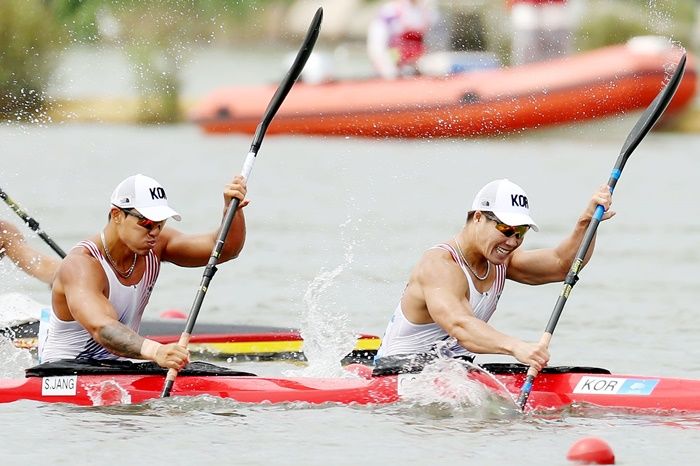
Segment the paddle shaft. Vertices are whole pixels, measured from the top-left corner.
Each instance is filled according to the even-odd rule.
[[[683,54],[672,77],[644,112],[628,136],[613,169],[607,185],[612,193],[621,175],[623,169],[630,155],[661,116],[670,102],[679,84],[685,68],[687,55]],[[564,307],[572,290],[578,279],[578,274],[583,266],[584,259],[593,240],[604,213],[604,206],[598,205],[585,233],[574,260],[564,282],[564,286],[556,302],[543,336],[540,340],[540,344],[548,347]],[[534,368],[530,367],[518,398],[517,403],[520,409],[524,409],[538,371]]]
[[[66,256],[65,252],[41,229],[39,223],[25,212],[9,195],[0,188],[0,196],[7,205],[34,231],[62,258]]]
[[[258,126],[249,151],[244,162],[241,174],[247,181],[252,170],[259,149],[268,127],[284,100],[301,73],[312,51],[319,34],[323,13],[323,8],[319,7],[310,25],[305,38],[294,62],[279,86],[268,105],[261,121]],[[236,197],[231,203],[227,211],[212,253],[206,266],[183,332],[180,337],[178,344],[186,348],[192,332],[200,309],[210,282],[216,271],[216,266],[227,235],[240,202]],[[169,369],[161,396],[162,397],[169,397],[178,372],[174,369]]]

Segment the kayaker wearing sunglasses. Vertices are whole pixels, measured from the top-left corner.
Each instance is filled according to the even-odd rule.
[[[74,247],[60,264],[52,287],[52,311],[47,322],[42,321],[39,342],[39,352],[42,363],[65,359],[108,359],[127,358],[152,360],[162,367],[180,369],[188,362],[189,356],[187,349],[177,344],[163,344],[141,337],[138,333],[142,315],[157,279],[162,260],[186,267],[206,266],[216,241],[219,229],[203,234],[185,234],[165,224],[169,218],[180,221],[180,215],[169,206],[165,188],[152,178],[139,174],[127,178],[117,185],[111,196],[107,225],[102,231]],[[245,239],[245,220],[242,212],[238,212],[233,221],[219,259],[219,264],[238,256],[243,247]],[[241,201],[240,207],[245,206],[246,184],[242,176],[236,176],[224,189],[224,214],[234,197]]]
[[[474,358],[475,353],[511,355],[522,363],[533,366],[539,371],[548,363],[549,355],[547,348],[537,343],[530,343],[502,333],[487,323],[494,312],[504,287],[505,279],[532,285],[563,281],[572,264],[579,246],[597,205],[602,205],[605,210],[602,220],[610,219],[615,213],[610,210],[611,194],[607,186],[603,186],[593,196],[576,223],[573,232],[555,248],[530,250],[519,249],[529,230],[539,231],[537,225],[531,217],[528,196],[522,188],[505,178],[488,183],[476,195],[464,226],[452,239],[428,249],[414,268],[398,305],[389,323],[377,354],[377,361],[393,356],[439,353],[451,357]],[[586,255],[584,264],[589,260],[594,248],[595,239]]]

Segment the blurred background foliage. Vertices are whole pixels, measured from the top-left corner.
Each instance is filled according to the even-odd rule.
[[[46,93],[47,86],[62,51],[73,46],[118,46],[129,59],[139,92],[138,117],[141,122],[171,122],[180,120],[178,69],[195,46],[227,45],[272,39],[281,40],[279,21],[295,0],[0,0],[0,117],[14,120],[31,121],[51,103]],[[582,51],[625,41],[636,35],[656,34],[666,36],[688,46],[693,44],[698,2],[694,0],[585,0],[586,12],[574,30],[576,49]],[[451,45],[467,49],[488,49],[507,59],[509,43],[506,1],[476,1],[459,2],[437,1],[447,10],[458,8],[465,27],[452,37]],[[376,4],[381,0],[365,0],[366,4]]]
[[[676,41],[689,47],[693,40],[692,34],[696,21],[698,2],[694,0],[631,0],[621,1],[599,0],[588,0],[586,14],[582,19],[576,32],[576,43],[579,49],[588,50],[614,44],[622,43],[635,36],[654,34],[672,38]]]
[[[33,121],[44,103],[44,91],[55,65],[57,57],[56,53],[64,44],[64,30],[44,2],[20,0],[1,0],[0,5],[0,117]]]
[[[286,0],[0,0],[0,117],[31,122],[50,103],[45,91],[61,51],[72,45],[116,45],[122,49],[131,63],[139,94],[139,120],[143,122],[176,122],[180,117],[178,105],[178,67],[192,46],[257,39],[266,32],[259,27],[249,28],[250,19],[264,12],[269,4],[289,4]]]

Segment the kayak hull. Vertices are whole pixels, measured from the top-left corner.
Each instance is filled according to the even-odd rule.
[[[587,374],[541,374],[535,380],[535,385],[528,401],[530,407],[543,408],[559,408],[576,404],[586,404],[600,407],[639,410],[653,410],[666,411],[673,410],[693,412],[700,412],[700,381],[691,379],[647,377],[628,375],[600,374]],[[511,393],[517,394],[525,381],[524,374],[503,381]]]
[[[175,382],[170,396],[211,396],[230,399],[246,403],[284,403],[303,402],[308,403],[379,404],[397,401],[396,377],[379,377],[371,379],[266,378],[253,376],[217,376],[201,377],[179,376]],[[164,384],[164,376],[114,375],[106,376],[81,375],[73,376],[35,377],[24,379],[10,379],[0,380],[0,402],[10,402],[22,400],[66,403],[86,406],[137,403],[159,398]]]
[[[333,378],[233,376],[180,376],[176,380],[170,396],[211,396],[229,399],[244,403],[295,403],[384,404],[405,400],[411,384],[426,383],[423,374],[405,374],[381,376],[371,376],[371,367],[354,365],[349,368],[357,376],[348,378]],[[536,379],[528,403],[528,408],[538,410],[559,409],[576,404],[581,404],[624,410],[700,412],[700,380],[577,372],[540,374]],[[165,377],[157,375],[64,375],[60,376],[0,380],[0,402],[12,402],[22,400],[66,403],[91,406],[125,403],[138,403],[160,397]],[[524,373],[511,374],[497,374],[496,378],[507,388],[511,395],[517,395],[525,377]],[[470,372],[469,376],[497,392],[503,392],[492,380],[478,372]]]

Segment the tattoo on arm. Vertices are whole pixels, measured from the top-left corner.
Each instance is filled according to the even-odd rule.
[[[101,344],[110,351],[119,356],[131,358],[141,358],[141,348],[144,338],[139,335],[121,323],[116,322],[105,326],[100,330],[98,336]]]

